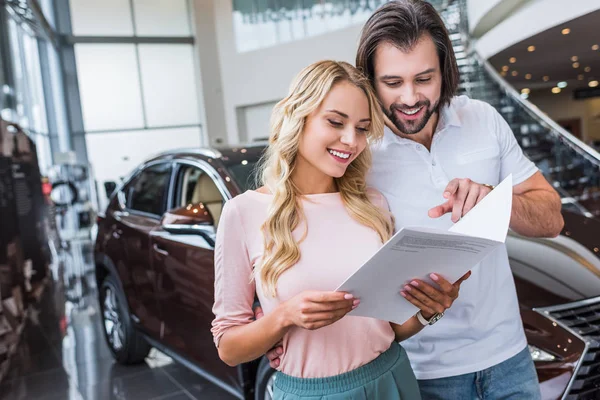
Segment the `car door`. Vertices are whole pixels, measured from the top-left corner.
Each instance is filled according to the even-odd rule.
[[[145,166],[125,189],[124,197],[126,202],[125,210],[114,217],[118,222],[119,235],[125,254],[125,267],[128,271],[130,281],[134,294],[127,293],[129,305],[133,314],[134,321],[138,322],[141,328],[155,338],[160,338],[162,327],[162,320],[157,297],[155,272],[150,259],[153,254],[150,250],[150,233],[160,225],[160,219],[166,208],[172,171],[172,162],[157,162]]]
[[[214,236],[194,233],[171,233],[164,229],[158,228],[152,234],[153,260],[157,276],[157,287],[165,324],[163,342],[178,353],[236,390],[240,390],[240,385],[236,369],[229,367],[220,360],[211,333],[211,324],[214,317],[212,310],[214,298]],[[204,207],[212,216],[216,227],[225,199],[229,197],[219,177],[210,166],[200,163],[177,163],[175,174],[172,209],[184,208],[195,210]]]

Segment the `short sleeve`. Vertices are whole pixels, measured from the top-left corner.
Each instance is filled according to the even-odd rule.
[[[525,156],[515,137],[515,136],[507,122],[504,119],[495,109],[490,106],[494,116],[495,130],[500,148],[501,165],[500,166],[500,177],[502,181],[510,174],[512,174],[513,185],[517,185],[525,181],[538,171],[536,165]]]
[[[229,328],[250,323],[254,320],[254,314],[252,309],[255,293],[255,284],[251,279],[252,268],[246,244],[246,237],[240,215],[236,207],[235,200],[230,200],[225,204],[217,231],[214,260],[215,276],[214,288],[215,300],[213,307],[215,318],[212,323],[212,332],[215,344],[218,348],[221,337]]]

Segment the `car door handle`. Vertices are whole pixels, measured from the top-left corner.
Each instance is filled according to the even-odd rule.
[[[168,256],[169,255],[168,251],[165,250],[160,248],[158,245],[159,244],[155,244],[157,243],[153,244],[153,249],[158,253],[164,256]]]

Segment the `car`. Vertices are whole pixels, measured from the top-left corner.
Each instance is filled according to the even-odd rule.
[[[220,360],[211,334],[212,308],[214,297],[214,272],[213,257],[216,231],[225,201],[256,187],[255,171],[266,145],[255,144],[236,147],[173,150],[155,157],[142,164],[113,191],[104,214],[98,217],[98,231],[95,246],[95,271],[106,341],[118,363],[131,364],[142,362],[153,346],[239,398],[248,399],[271,399],[274,372],[265,357],[236,367],[230,367]],[[556,239],[532,239],[509,233],[506,241],[521,308],[522,320],[545,399],[596,399],[600,394],[600,241],[600,221],[563,210],[565,229]]]

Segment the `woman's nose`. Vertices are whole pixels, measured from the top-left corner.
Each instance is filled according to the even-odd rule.
[[[357,135],[354,129],[346,129],[342,135],[341,140],[342,143],[350,147],[355,147],[357,142]]]

